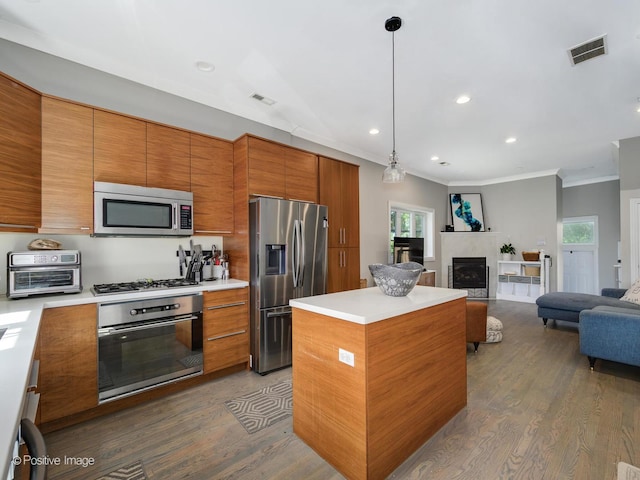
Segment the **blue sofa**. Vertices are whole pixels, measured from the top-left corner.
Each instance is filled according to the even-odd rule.
[[[553,292],[542,295],[535,300],[538,307],[538,316],[542,319],[545,327],[549,318],[559,320],[575,322],[579,322],[580,314],[583,310],[588,310],[600,306],[606,306],[623,308],[636,309],[640,312],[640,305],[620,300],[626,291],[625,289],[609,288],[604,288],[601,295],[579,293],[559,292]]]
[[[640,366],[640,310],[635,309],[606,306],[598,306],[589,310],[583,310],[579,315],[579,337],[581,353],[588,357],[591,370],[595,367],[596,359],[603,359],[636,366]]]

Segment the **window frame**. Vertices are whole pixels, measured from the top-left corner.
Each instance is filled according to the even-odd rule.
[[[598,216],[582,216],[580,217],[569,217],[563,218],[562,223],[562,245],[571,246],[576,246],[597,247],[599,242],[598,233]],[[564,243],[564,226],[567,224],[585,224],[588,223],[593,223],[593,237],[592,242],[586,243]]]
[[[408,212],[412,214],[420,214],[424,216],[423,234],[424,242],[424,254],[423,261],[435,261],[435,209],[427,207],[409,204],[393,201],[388,201],[387,224],[387,238],[391,239],[391,232],[390,228],[392,211],[397,211]],[[391,263],[393,256],[393,252],[388,250],[388,259]],[[412,233],[415,222],[411,221]],[[396,218],[396,226],[398,226],[399,218]]]

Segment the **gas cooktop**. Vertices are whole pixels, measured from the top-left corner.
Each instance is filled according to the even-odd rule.
[[[144,279],[132,282],[101,284],[92,285],[91,292],[96,296],[132,292],[136,291],[151,290],[168,289],[180,287],[184,287],[198,285],[198,282],[184,279],[185,278],[179,278],[175,279],[166,279],[162,280]]]

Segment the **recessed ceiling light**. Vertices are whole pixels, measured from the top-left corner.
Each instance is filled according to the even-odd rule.
[[[373,128],[369,130],[369,133],[372,135],[376,135],[380,133],[378,129],[377,128]]]
[[[434,155],[434,156],[431,157],[431,161],[438,161],[439,159],[439,157]]]
[[[505,141],[505,143],[515,143],[517,141],[516,137],[508,137]]]
[[[450,164],[451,163],[444,161],[442,161],[438,163],[442,166],[449,166]]]
[[[471,99],[469,96],[465,95],[461,95],[456,99],[456,103],[459,104],[463,104],[468,103]]]
[[[204,72],[210,72],[214,70],[215,69],[214,65],[208,62],[202,61],[197,61],[195,64],[197,69]]]

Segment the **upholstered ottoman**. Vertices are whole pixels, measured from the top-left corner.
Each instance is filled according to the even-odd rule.
[[[466,305],[466,342],[474,344],[474,353],[477,353],[479,343],[486,341],[487,327],[487,304],[479,301],[471,301],[467,300]]]
[[[569,321],[579,323],[579,315],[582,310],[591,309],[597,306],[609,306],[640,309],[640,305],[629,302],[623,301],[618,298],[606,295],[597,295],[580,293],[560,292],[552,292],[543,295],[537,298],[536,303],[538,306],[538,316],[542,318],[545,327],[549,318],[559,320]],[[618,289],[603,289],[603,293],[608,293]]]

